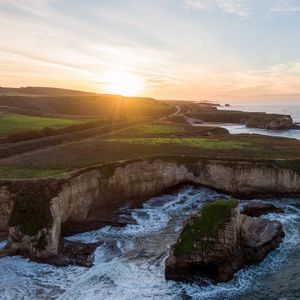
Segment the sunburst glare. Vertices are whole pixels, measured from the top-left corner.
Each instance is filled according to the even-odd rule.
[[[106,93],[117,94],[119,94],[125,96],[136,96],[140,94],[143,90],[144,86],[144,81],[142,78],[135,75],[129,72],[117,71],[114,72],[111,72],[104,75],[105,88],[104,88]]]

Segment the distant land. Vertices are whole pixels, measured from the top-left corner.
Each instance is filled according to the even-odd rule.
[[[30,87],[22,87],[18,88],[12,87],[0,87],[0,95],[16,95],[23,96],[21,95],[28,96],[72,96],[93,95],[98,95],[95,93],[87,92],[75,90],[51,87],[34,87],[28,86]]]

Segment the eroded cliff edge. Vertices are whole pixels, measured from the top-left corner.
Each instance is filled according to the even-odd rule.
[[[99,225],[99,221],[107,221],[116,210],[125,205],[135,205],[141,203],[148,198],[178,184],[188,182],[213,188],[234,195],[245,197],[269,197],[277,195],[291,196],[300,194],[300,174],[295,165],[272,161],[255,161],[211,160],[187,157],[163,157],[155,159],[121,162],[102,165],[79,171],[68,178],[59,180],[54,179],[14,181],[1,181],[0,186],[0,208],[1,214],[0,231],[9,231],[7,248],[13,253],[19,253],[26,256],[44,259],[58,255],[61,233],[67,230],[69,233],[79,231],[82,226],[91,229]]]

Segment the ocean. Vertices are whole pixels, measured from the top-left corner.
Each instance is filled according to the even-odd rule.
[[[299,299],[300,291],[300,199],[275,199],[267,201],[285,209],[284,214],[268,214],[266,218],[280,221],[283,225],[285,236],[279,247],[268,255],[262,263],[244,269],[238,272],[230,282],[213,285],[201,286],[194,284],[184,284],[164,280],[164,262],[168,255],[170,245],[175,242],[183,221],[200,208],[204,203],[221,195],[215,191],[205,188],[185,186],[176,194],[165,195],[151,199],[144,204],[142,208],[130,210],[124,210],[122,214],[130,214],[137,223],[120,228],[107,227],[73,236],[68,239],[86,242],[101,241],[105,243],[96,250],[94,266],[90,268],[76,267],[78,266],[58,267],[35,263],[20,257],[8,257],[0,260],[0,299],[10,300],[14,299],[35,300],[49,299],[122,300],[131,300],[156,299],[161,300],[178,299],[225,299],[244,300],[248,299],[269,300],[281,299],[294,300]],[[248,201],[242,201],[243,206]]]
[[[297,102],[284,101],[280,101],[283,103],[275,102],[268,102],[268,104],[254,103],[248,103],[244,101],[240,103],[235,103],[229,107],[222,106],[220,109],[225,110],[237,110],[251,112],[261,112],[274,113],[287,114],[292,116],[294,122],[300,122],[300,99],[298,105]],[[289,138],[300,139],[300,130],[288,130],[276,131],[251,128],[247,128],[245,125],[233,124],[228,125],[219,125],[222,127],[228,129],[231,134],[238,134],[242,133],[257,134],[273,136],[287,137]]]

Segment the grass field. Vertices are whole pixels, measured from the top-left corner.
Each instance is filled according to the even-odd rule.
[[[291,159],[300,159],[300,142],[296,140],[255,135],[235,135],[223,134],[219,136],[207,135],[208,127],[192,127],[185,124],[173,123],[169,121],[159,122],[151,122],[147,121],[140,124],[120,124],[116,127],[110,127],[104,132],[97,128],[92,136],[80,136],[80,132],[70,133],[79,139],[69,139],[65,138],[59,143],[52,146],[47,144],[38,145],[37,149],[25,151],[19,155],[13,155],[9,157],[0,159],[0,178],[32,178],[52,176],[56,177],[63,173],[105,162],[109,162],[132,159],[141,159],[162,156],[186,156],[225,159],[276,159],[280,160]],[[39,140],[27,143],[37,142]]]
[[[183,132],[185,131],[183,127],[181,126],[170,125],[156,124],[148,124],[138,128],[137,130],[139,133],[148,134],[170,134],[174,133]]]
[[[66,172],[70,170],[66,169],[50,169],[42,168],[44,169],[34,168],[18,168],[3,166],[1,166],[0,171],[0,178],[10,179],[25,178],[25,179],[38,178],[50,177],[55,178],[60,178],[61,174],[65,173]]]
[[[168,144],[176,146],[187,146],[206,149],[239,149],[246,148],[252,144],[246,142],[232,141],[221,141],[216,139],[198,138],[191,137],[181,138],[171,138],[165,137],[161,138],[159,137],[157,138],[133,138],[113,139],[107,140],[110,142],[118,142],[130,144],[143,145],[161,145]]]
[[[0,96],[0,106],[15,108],[43,113],[44,116],[48,114],[52,115],[56,114],[84,116],[97,117],[95,118],[109,117],[116,120],[122,118],[134,119],[137,117],[156,116],[157,118],[166,116],[174,112],[174,107],[162,102],[150,98],[128,97],[113,95],[78,95],[68,96],[61,95],[43,96],[36,95],[35,97],[13,96]]]
[[[82,121],[67,119],[50,118],[44,117],[40,117],[20,115],[15,115],[6,115],[0,116],[0,137],[4,137],[8,135],[13,133],[20,132],[28,130],[40,130],[46,127],[51,127],[56,129],[61,128],[72,125],[81,123]]]
[[[131,159],[148,158],[159,156],[172,156],[181,155],[197,157],[217,158],[254,159],[300,159],[300,142],[294,140],[271,138],[256,136],[225,136],[219,138],[211,137],[207,137],[192,138],[188,137],[182,138],[149,138],[137,139],[130,137],[124,139],[115,137],[103,138],[97,137],[80,141],[58,145],[57,146],[38,150],[38,151],[0,160],[0,178],[29,178],[49,176],[56,176],[61,173],[86,167],[101,163],[108,162]]]

